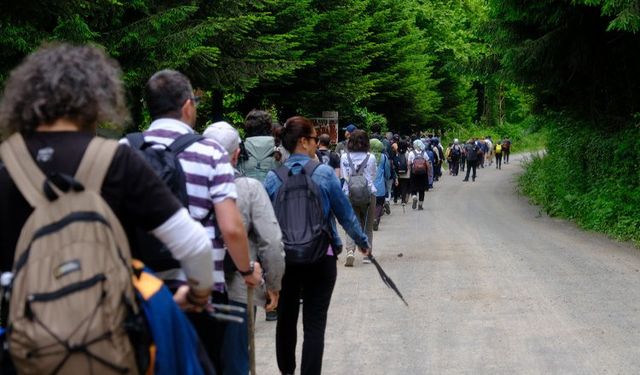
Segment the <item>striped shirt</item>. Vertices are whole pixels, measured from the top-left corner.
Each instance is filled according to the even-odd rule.
[[[213,244],[214,273],[214,291],[225,292],[225,277],[223,267],[223,261],[226,252],[222,236],[217,227],[213,218],[208,214],[214,209],[214,205],[228,199],[237,199],[237,194],[234,182],[234,170],[230,162],[227,152],[216,141],[209,139],[203,139],[191,145],[177,156],[185,175],[188,198],[188,209],[192,218],[202,222]],[[145,141],[168,145],[181,135],[194,132],[192,128],[179,120],[164,118],[153,121],[148,130],[144,132]],[[209,216],[206,222],[201,221]],[[180,278],[184,277],[183,273]]]

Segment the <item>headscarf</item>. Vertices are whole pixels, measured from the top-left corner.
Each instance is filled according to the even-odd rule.
[[[375,156],[377,164],[380,160],[381,154],[384,148],[384,144],[378,139],[377,138],[373,138],[371,139],[370,140],[370,150],[373,154]]]
[[[425,145],[424,144],[421,140],[418,139],[413,142],[413,147],[416,151],[421,152],[425,149]]]

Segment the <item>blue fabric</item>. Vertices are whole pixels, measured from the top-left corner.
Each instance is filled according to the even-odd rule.
[[[173,300],[173,296],[167,287],[163,285],[160,290],[153,295],[147,300],[140,298],[142,307],[156,347],[155,374],[162,375],[180,375],[184,374],[193,375],[204,375],[198,356],[199,348],[199,340],[189,321]],[[145,269],[145,272],[152,272]]]
[[[340,182],[336,176],[334,170],[328,166],[322,164],[315,169],[311,179],[318,185],[321,193],[321,197],[325,218],[331,222],[331,216],[334,215],[350,237],[353,238],[357,245],[362,248],[369,248],[368,239],[365,233],[364,233],[347,197],[344,193],[341,188]],[[272,202],[274,202],[278,191],[282,184],[282,182],[274,172],[270,171],[267,175],[264,182],[265,188]],[[291,169],[293,174],[299,174],[304,165],[310,160],[310,156],[299,154],[292,154],[287,160],[284,165]],[[333,238],[338,238],[338,234],[335,225],[331,225]]]
[[[385,154],[381,154],[380,160],[377,168],[376,177],[374,181],[374,185],[377,191],[376,194],[377,197],[384,197],[387,195],[386,186],[386,182],[391,176],[390,163],[388,158]]]

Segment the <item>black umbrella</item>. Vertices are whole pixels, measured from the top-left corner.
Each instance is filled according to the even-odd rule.
[[[378,271],[383,282],[396,293],[406,306],[408,306],[408,304],[405,300],[403,296],[393,281],[385,272],[375,258],[371,255],[367,256],[375,266]]]

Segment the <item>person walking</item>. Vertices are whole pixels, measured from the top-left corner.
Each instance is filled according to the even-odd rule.
[[[349,197],[354,212],[359,221],[360,225],[364,230],[369,240],[368,244],[372,249],[373,241],[373,223],[375,219],[375,210],[377,189],[374,184],[376,176],[377,169],[375,157],[370,154],[370,143],[366,132],[362,130],[355,130],[351,135],[347,146],[348,150],[341,156],[341,174],[345,180],[343,186],[343,190],[346,196]],[[355,242],[350,237],[346,237],[346,259],[345,266],[352,267],[354,263],[356,246]],[[363,176],[365,181],[366,185],[358,185],[357,188],[367,190],[366,192],[354,191],[355,187],[356,176]],[[354,195],[365,195],[368,194],[368,198],[362,201],[354,201]],[[363,263],[370,263],[369,257],[363,257]]]
[[[408,150],[408,143],[403,140],[398,142],[398,151],[394,162],[397,176],[396,185],[396,196],[394,199],[394,203],[399,196],[403,207],[405,206],[408,200],[408,195],[410,191],[410,178],[411,174],[408,162],[409,151]]]
[[[509,164],[509,160],[511,143],[509,137],[505,137],[502,142],[503,159],[505,164]]]
[[[451,162],[450,169],[453,176],[457,176],[459,172],[460,163],[463,154],[462,147],[459,143],[459,139],[455,138],[453,144],[451,147],[450,154]],[[462,170],[464,171],[464,167]]]
[[[374,156],[376,161],[377,167],[376,175],[374,183],[376,190],[375,220],[373,224],[373,230],[378,231],[381,218],[384,212],[384,206],[388,195],[387,182],[391,177],[391,164],[389,159],[384,151],[384,145],[379,139],[372,138],[370,141],[371,152]]]
[[[336,261],[338,255],[335,248],[331,245],[316,262],[308,264],[292,264],[287,260],[280,296],[276,332],[276,355],[279,369],[282,374],[293,374],[296,368],[296,357],[297,327],[301,296],[303,300],[303,320],[304,338],[302,350],[301,375],[321,375],[324,346],[324,339],[327,321],[327,313],[337,275]],[[362,230],[347,198],[341,188],[340,183],[333,170],[328,166],[320,164],[310,172],[311,180],[320,191],[322,214],[326,227],[334,215],[345,230],[346,234],[354,240],[363,254],[370,254],[370,248],[366,234]],[[312,122],[304,117],[297,116],[288,119],[283,129],[282,138],[283,145],[291,154],[285,165],[291,175],[299,175],[315,155],[318,136]],[[284,184],[276,172],[270,171],[267,176],[264,183],[267,192],[273,204]],[[286,222],[301,220],[296,216]],[[281,221],[282,230],[287,230]]]
[[[264,306],[267,313],[273,311],[277,308],[281,286],[281,282],[285,266],[281,231],[270,201],[262,183],[258,180],[244,176],[236,168],[235,173],[235,181],[238,197],[236,202],[243,219],[244,227],[248,234],[251,261],[259,261],[264,273],[264,285],[257,288],[254,297],[256,306]],[[248,313],[239,314],[245,321],[240,324],[229,324],[225,329],[222,352],[223,366],[223,374],[238,375],[249,375],[248,328]],[[237,168],[240,155],[240,139],[238,131],[226,122],[217,122],[205,128],[204,136],[215,141],[225,149],[230,157],[231,165]],[[227,290],[230,304],[247,309],[247,287],[241,275],[233,269],[225,271]]]
[[[467,160],[467,166],[466,175],[463,181],[468,181],[471,170],[473,171],[472,176],[472,180],[475,181],[476,175],[477,163],[480,157],[479,154],[479,149],[474,139],[470,139],[465,146],[465,152]]]
[[[246,176],[254,178],[262,182],[266,176],[267,172],[276,167],[278,162],[274,154],[277,149],[272,127],[272,115],[266,111],[262,110],[253,109],[246,115],[244,126],[246,136],[243,152],[237,169]]]
[[[494,147],[494,150],[496,162],[496,169],[501,169],[502,163],[502,147],[501,143],[497,142],[496,143]]]
[[[185,176],[189,212],[192,218],[203,223],[213,245],[214,269],[214,290],[211,295],[212,300],[219,303],[227,303],[227,298],[223,262],[227,251],[248,286],[254,287],[260,284],[262,277],[260,267],[250,263],[247,234],[244,229],[241,215],[236,205],[237,193],[234,181],[234,170],[229,161],[229,156],[222,146],[210,139],[203,139],[192,144],[177,156]],[[145,141],[168,146],[182,135],[194,133],[197,113],[197,102],[189,79],[181,73],[173,70],[163,70],[152,75],[145,87],[145,102],[152,120],[148,130],[143,133]],[[221,350],[223,343],[225,325],[203,314],[189,314],[190,319],[195,328],[217,371],[221,373],[222,365]],[[185,280],[184,275],[168,270],[162,273],[162,278],[168,279]]]
[[[420,139],[413,141],[413,146],[414,150],[410,153],[408,162],[411,169],[411,180],[412,202],[412,209],[423,210],[423,206],[425,197],[425,192],[428,188],[428,178],[429,170],[431,167],[426,155],[424,143]]]
[[[3,142],[7,145],[16,142],[23,145],[41,172],[47,176],[66,176],[63,180],[78,178],[86,190],[97,192],[117,219],[110,222],[111,228],[122,226],[133,258],[139,256],[135,233],[140,227],[157,237],[180,262],[182,271],[188,280],[177,292],[173,299],[185,310],[199,311],[208,303],[213,281],[212,245],[204,228],[190,218],[188,212],[143,159],[132,148],[96,137],[97,124],[122,125],[129,117],[125,101],[124,86],[118,64],[97,47],[58,44],[44,46],[28,56],[8,77],[0,105],[0,133],[11,137]],[[0,164],[0,221],[0,272],[12,271],[16,246],[23,226],[35,208],[17,186],[15,177],[8,166]],[[98,154],[104,154],[105,146],[115,151],[106,173],[91,180],[85,178],[89,170],[83,159],[91,150],[96,151],[96,145],[101,145]],[[59,374],[107,372],[105,364],[90,360],[85,351],[78,350],[68,353],[74,365],[87,364],[86,368],[75,367],[75,372],[61,364]],[[60,277],[80,270],[89,272],[96,267],[77,259],[66,264],[66,270]],[[133,362],[113,363],[131,373],[138,373]],[[0,373],[9,375],[14,371],[5,358]],[[86,313],[90,316],[97,311],[95,306],[86,305]],[[129,258],[128,249],[120,248],[124,257]],[[114,283],[116,279],[106,279],[103,284]],[[83,305],[76,305],[74,311],[82,311]],[[49,250],[53,251],[55,244],[52,240]],[[194,369],[182,368],[184,374]],[[60,332],[58,327],[58,334],[74,334],[70,332]],[[90,225],[78,222],[70,225]],[[6,315],[0,319],[6,325]],[[58,316],[63,320],[70,317]],[[86,360],[78,356],[87,356]]]

